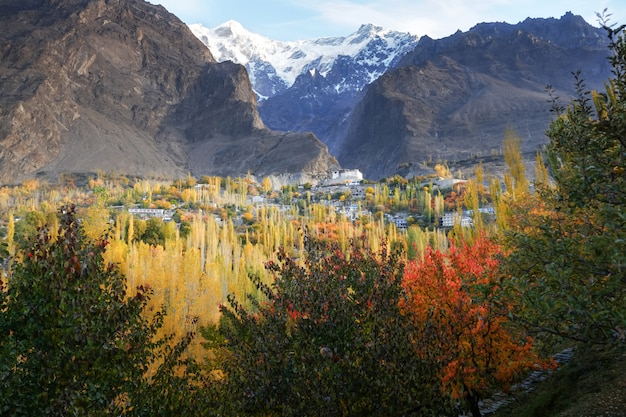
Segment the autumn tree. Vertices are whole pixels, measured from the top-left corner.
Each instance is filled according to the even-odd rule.
[[[270,178],[268,177],[264,177],[262,181],[262,188],[264,193],[267,194],[271,192],[272,188],[272,183]]]
[[[402,304],[404,314],[412,319],[415,325],[415,345],[423,356],[443,365],[440,376],[443,389],[455,399],[463,399],[474,417],[481,416],[478,403],[495,389],[508,389],[513,381],[525,371],[542,363],[532,349],[532,339],[508,324],[509,303],[503,296],[500,284],[499,248],[484,236],[480,234],[471,245],[452,246],[447,253],[428,248],[423,260],[408,263],[403,281],[408,297]]]
[[[184,415],[192,409],[190,399],[198,386],[190,383],[196,373],[193,363],[185,361],[182,356],[187,340],[178,343],[165,339],[153,340],[163,321],[163,312],[148,313],[145,309],[151,291],[145,285],[128,295],[125,279],[116,266],[104,263],[103,258],[107,240],[93,241],[87,238],[79,225],[74,209],[70,207],[62,210],[58,233],[52,235],[46,226],[39,228],[24,251],[23,261],[14,263],[11,277],[5,287],[0,289],[0,407],[1,415],[23,416],[112,415]],[[147,370],[156,362],[158,371],[153,375],[147,375]],[[171,388],[185,385],[186,391],[177,392]],[[157,396],[158,400],[145,397],[148,393]]]
[[[523,198],[529,194],[529,182],[527,178],[525,165],[522,153],[520,136],[511,128],[506,128],[504,140],[504,158],[509,171],[504,174],[504,180],[507,192],[509,193],[511,199],[516,200]]]
[[[43,227],[47,223],[46,213],[38,210],[30,210],[24,214],[22,218],[19,221],[15,222],[14,236],[17,246],[24,246],[36,233],[37,229]]]
[[[268,285],[253,277],[262,295],[251,299],[254,308],[244,308],[242,301],[231,296],[223,308],[219,328],[205,331],[211,352],[224,359],[219,369],[225,374],[227,394],[236,415],[329,416],[346,416],[441,415],[451,410],[435,381],[436,365],[424,360],[414,348],[409,337],[412,322],[399,311],[399,302],[403,295],[401,284],[403,265],[399,252],[388,253],[385,246],[377,253],[352,246],[347,254],[342,253],[337,245],[307,242],[307,258],[303,263],[280,250],[278,263],[271,262],[266,265],[274,277],[272,284]]]
[[[157,217],[153,217],[146,221],[146,227],[141,237],[141,240],[150,245],[155,246],[159,245],[163,246],[165,243],[166,234],[165,233],[165,226],[163,220]]]
[[[105,206],[102,200],[98,199],[95,203],[80,211],[80,217],[83,222],[83,229],[88,238],[95,239],[103,234],[109,226],[110,216],[109,210]]]
[[[506,244],[512,249],[507,266],[516,279],[513,288],[520,301],[518,318],[535,331],[590,343],[626,343],[626,265],[623,260],[626,249],[626,82],[626,43],[623,26],[616,30],[605,25],[610,38],[611,61],[613,76],[606,82],[604,91],[588,91],[581,73],[575,73],[576,96],[565,109],[552,92],[554,119],[547,132],[550,141],[547,151],[547,160],[553,180],[553,185],[542,175],[543,180],[535,184],[540,196],[524,216],[521,209],[529,202],[522,201],[512,209],[517,212],[506,235]]]

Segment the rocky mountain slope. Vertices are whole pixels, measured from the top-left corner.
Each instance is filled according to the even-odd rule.
[[[413,36],[366,25],[348,37],[286,43],[274,41],[248,32],[235,22],[229,22],[212,30],[192,25],[194,33],[213,50],[218,60],[228,59],[244,64],[250,72],[255,91],[262,97],[258,111],[267,125],[278,130],[312,131],[321,139],[344,167],[361,169],[369,179],[396,174],[413,175],[431,171],[424,163],[445,161],[467,167],[480,156],[500,153],[505,129],[512,128],[523,138],[523,149],[532,158],[537,147],[546,142],[545,131],[551,119],[545,86],[551,84],[565,101],[573,92],[572,71],[580,69],[590,88],[599,86],[608,76],[606,36],[603,30],[589,25],[580,17],[568,13],[558,19],[528,19],[517,24],[497,23],[481,23],[468,31],[437,40],[425,36],[418,41]]]
[[[371,84],[351,114],[347,135],[335,153],[343,167],[359,167],[367,178],[378,178],[399,173],[405,175],[418,174],[424,170],[424,163],[431,161],[473,161],[477,156],[500,152],[506,128],[512,128],[521,137],[523,150],[532,156],[537,147],[547,142],[545,131],[552,117],[545,87],[550,84],[566,102],[573,90],[572,71],[581,70],[588,87],[598,87],[609,75],[607,39],[603,30],[589,25],[580,17],[568,13],[559,19],[528,19],[516,25],[501,23],[480,24],[465,33],[458,33],[437,41],[424,36],[413,51],[405,56],[397,68],[390,71]]]
[[[142,0],[1,0],[0,8],[0,180],[6,183],[35,175],[57,178],[59,173],[117,172],[129,175],[175,176],[190,172],[194,175],[291,174],[319,175],[338,165],[326,148],[313,134],[277,133],[266,128],[258,114],[255,97],[246,70],[235,63],[217,63],[209,51],[180,20],[161,7],[152,5]]]
[[[276,41],[250,32],[234,21],[229,21],[211,30],[198,24],[189,26],[193,33],[208,46],[218,61],[232,60],[245,66],[248,71],[255,91],[260,98],[259,111],[264,122],[272,129],[287,131],[312,131],[333,151],[340,131],[345,130],[347,115],[354,105],[355,97],[362,88],[396,65],[403,56],[414,48],[418,40],[416,36],[386,29],[369,24],[361,26],[356,32],[345,37],[334,37],[288,42]]]

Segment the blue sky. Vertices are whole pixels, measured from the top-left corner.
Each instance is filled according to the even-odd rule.
[[[147,0],[152,3],[161,4],[188,24],[201,23],[207,27],[214,27],[228,20],[235,20],[251,31],[275,39],[286,41],[309,39],[327,36],[344,36],[356,31],[362,23],[371,23],[391,29],[409,32],[418,36],[427,35],[436,39],[450,35],[458,29],[465,31],[480,22],[502,21],[515,24],[527,17],[539,18],[560,17],[568,11],[582,16],[588,23],[598,26],[595,13],[607,9],[612,15],[611,22],[626,23],[626,0],[488,0],[475,1],[467,0],[254,0]]]

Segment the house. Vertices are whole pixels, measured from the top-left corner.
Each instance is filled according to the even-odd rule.
[[[267,201],[266,200],[265,196],[261,195],[255,195],[257,196],[248,197],[248,200],[251,201],[252,204],[263,204]]]
[[[366,187],[358,185],[358,186],[353,185],[349,187],[353,198],[361,199],[365,198],[366,194],[366,192],[365,194]]]
[[[492,216],[496,215],[495,211],[495,207],[491,206],[486,206],[488,207],[480,207],[478,211],[479,211],[479,213],[487,214]],[[471,217],[475,214],[473,210],[465,210],[463,215]]]
[[[471,217],[457,213],[444,213],[440,219],[440,227],[454,227],[455,224],[459,223],[461,227],[469,227],[473,226],[473,220]]]
[[[363,210],[356,204],[351,204],[346,206],[340,207],[336,207],[336,211],[341,212],[345,216],[351,221],[355,221],[359,219],[359,218],[363,216],[367,216],[371,214],[368,210]]]
[[[406,218],[396,217],[394,220],[396,227],[400,230],[407,230],[408,226],[408,224]]]
[[[145,208],[130,208],[128,211],[129,213],[142,219],[157,217],[163,219],[166,217],[167,213],[171,220],[171,215],[172,214],[163,209]]]
[[[430,181],[432,184],[434,189],[451,189],[459,185],[463,185],[468,182],[465,180],[453,178],[445,178],[439,177],[438,179]],[[430,183],[426,182],[422,185],[427,185]]]
[[[330,177],[327,181],[327,185],[347,183],[355,184],[360,183],[363,179],[363,174],[357,169],[338,169],[334,170],[330,173]]]

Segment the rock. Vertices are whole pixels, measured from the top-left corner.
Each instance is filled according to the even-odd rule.
[[[258,115],[255,98],[245,68],[231,63],[216,63],[210,52],[179,19],[164,9],[141,0],[34,0],[19,2],[10,0],[0,7],[0,77],[2,88],[0,99],[0,181],[13,182],[35,175],[57,180],[60,173],[94,173],[99,171],[138,176],[222,175],[260,175],[307,172],[312,175],[324,175],[322,171],[338,165],[325,146],[313,135],[275,133],[266,128]]]
[[[538,147],[548,142],[545,132],[552,118],[545,88],[550,83],[566,104],[573,91],[572,71],[581,70],[589,88],[599,87],[610,75],[607,41],[602,29],[591,27],[580,17],[567,14],[560,19],[530,19],[516,25],[501,23],[483,24],[440,40],[421,38],[415,50],[406,55],[397,68],[387,72],[367,88],[363,98],[352,111],[346,137],[335,155],[343,166],[360,168],[369,179],[391,176],[401,171],[401,166],[418,166],[428,162],[470,161],[477,155],[487,156],[501,151],[505,130],[512,127],[522,140],[522,152],[533,159]]]

